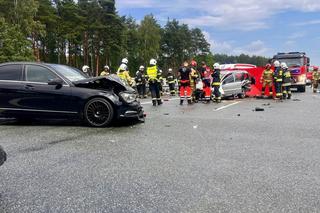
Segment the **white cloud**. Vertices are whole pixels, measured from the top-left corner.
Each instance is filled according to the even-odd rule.
[[[314,25],[320,25],[320,19],[316,20],[312,20],[303,22],[296,23],[292,25],[294,26],[299,26]]]

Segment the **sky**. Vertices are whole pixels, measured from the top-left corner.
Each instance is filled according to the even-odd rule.
[[[191,27],[198,27],[202,30],[211,46],[212,53],[223,53],[231,55],[238,55],[242,53],[270,57],[279,52],[301,51],[306,53],[311,59],[311,64],[316,65],[320,65],[320,0],[116,0],[117,9],[120,15],[126,15],[134,17],[138,22],[142,20],[145,15],[152,13],[161,25],[165,25],[168,19],[176,19],[183,23],[187,24]]]

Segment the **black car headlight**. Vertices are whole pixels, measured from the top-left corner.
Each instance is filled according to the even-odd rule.
[[[127,103],[131,103],[135,101],[136,101],[137,97],[137,95],[133,93],[123,92],[122,92],[119,94],[123,100]]]

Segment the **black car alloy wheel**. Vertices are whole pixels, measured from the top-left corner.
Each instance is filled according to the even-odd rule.
[[[102,98],[95,98],[89,101],[88,101],[85,107],[84,112],[84,116],[85,120],[90,126],[99,127],[104,127],[110,124],[113,118],[114,112],[113,108],[110,103],[106,100]]]

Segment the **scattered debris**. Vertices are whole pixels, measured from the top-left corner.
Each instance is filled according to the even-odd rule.
[[[109,142],[113,143],[117,142],[114,140],[109,140]]]
[[[197,129],[198,127],[198,125],[193,126],[194,129]]]
[[[264,106],[270,106],[272,104],[268,103],[266,104],[261,104]]]
[[[293,99],[293,101],[302,101],[299,99]]]
[[[164,115],[169,115],[169,113],[164,113]]]
[[[264,108],[256,107],[254,111],[264,111]]]
[[[236,115],[239,117],[242,115],[240,114]]]
[[[171,127],[171,125],[165,125],[165,127]]]

